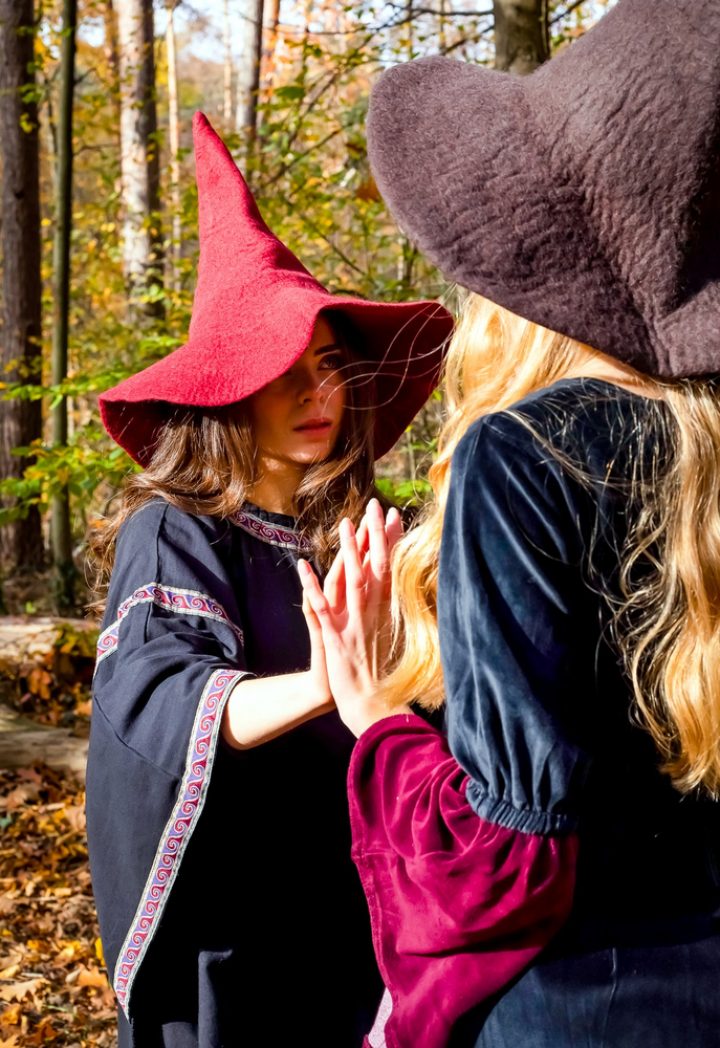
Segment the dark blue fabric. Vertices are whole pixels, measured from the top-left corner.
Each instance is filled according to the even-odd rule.
[[[536,1048],[611,1048],[703,1046],[718,1043],[720,1004],[706,996],[720,968],[718,855],[720,851],[720,804],[679,795],[660,772],[651,739],[631,721],[631,692],[609,635],[611,601],[618,596],[618,558],[639,508],[631,499],[629,479],[637,459],[638,439],[648,440],[662,459],[664,427],[653,422],[648,401],[597,380],[565,380],[520,402],[512,411],[488,416],[473,425],[455,452],[442,546],[438,603],[441,647],[447,691],[447,724],[452,752],[471,777],[467,798],[480,817],[529,833],[578,832],[580,843],[576,896],[569,925],[541,960],[491,1005],[468,1017],[457,1043],[486,1048],[526,1045]]]
[[[121,1015],[119,1024],[121,1048],[212,1048],[242,1044],[285,1044],[294,1036],[321,1046],[360,1045],[382,990],[374,963],[366,904],[351,860],[345,779],[353,738],[334,713],[316,719],[261,747],[240,753],[218,744],[207,798],[159,926],[130,995],[133,1031]],[[140,511],[121,530],[109,596],[106,627],[129,595],[151,582],[204,594],[221,604],[233,624],[243,629],[242,641],[229,624],[198,615],[177,614],[147,602],[131,608],[120,625],[118,649],[100,661],[96,676],[88,777],[88,829],[92,874],[105,953],[111,972],[132,919],[182,776],[190,732],[204,684],[213,670],[231,668],[272,675],[306,668],[310,657],[294,551],[264,542],[231,523],[187,515],[157,500]],[[292,526],[291,519],[256,511],[269,525]]]

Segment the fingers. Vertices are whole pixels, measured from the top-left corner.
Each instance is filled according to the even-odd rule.
[[[362,567],[362,562],[357,543],[355,529],[352,523],[347,517],[341,521],[339,528],[341,551],[345,566],[346,596],[348,611],[354,613],[361,614],[365,603],[365,579]]]
[[[344,559],[342,553],[338,552],[325,579],[323,587],[323,591],[328,602],[332,610],[336,612],[340,611],[345,602],[345,593],[346,589],[345,580],[345,570]]]
[[[314,571],[309,563],[302,558],[298,562],[298,570],[303,589],[303,611],[305,612],[306,605],[321,627],[324,619],[328,617],[330,613],[328,602],[324,595]],[[306,620],[310,630],[310,619],[306,614]]]
[[[311,653],[321,653],[323,650],[323,639],[321,626],[318,618],[309,601],[307,595],[303,592],[303,598],[302,609],[307,626],[311,644]]]
[[[369,537],[369,557],[370,577],[371,581],[379,586],[384,587],[389,570],[389,554],[385,520],[382,508],[377,499],[371,499],[367,507],[365,518],[367,522]]]
[[[395,507],[391,507],[388,512],[385,525],[388,545],[388,552],[391,552],[398,540],[402,537],[404,529],[402,519],[400,513]]]

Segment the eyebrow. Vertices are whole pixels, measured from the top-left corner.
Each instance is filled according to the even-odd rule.
[[[317,348],[314,352],[315,356],[329,352],[335,350],[341,350],[345,347],[339,343],[335,342]]]

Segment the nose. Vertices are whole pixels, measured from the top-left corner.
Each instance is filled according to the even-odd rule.
[[[298,376],[298,397],[301,403],[305,404],[311,402],[317,398],[321,398],[323,376],[308,369],[304,369],[301,375]]]

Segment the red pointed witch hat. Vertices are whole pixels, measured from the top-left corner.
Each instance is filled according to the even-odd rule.
[[[204,115],[197,112],[193,123],[199,205],[200,261],[188,342],[165,358],[103,393],[99,398],[102,420],[109,434],[141,465],[149,463],[159,429],[178,406],[221,407],[244,399],[287,371],[305,351],[319,313],[342,313],[350,323],[373,374],[376,400],[375,453],[378,458],[391,448],[428,397],[438,380],[445,342],[452,329],[452,316],[436,302],[380,303],[331,294],[314,279],[295,256],[267,227],[241,174],[225,146]]]

